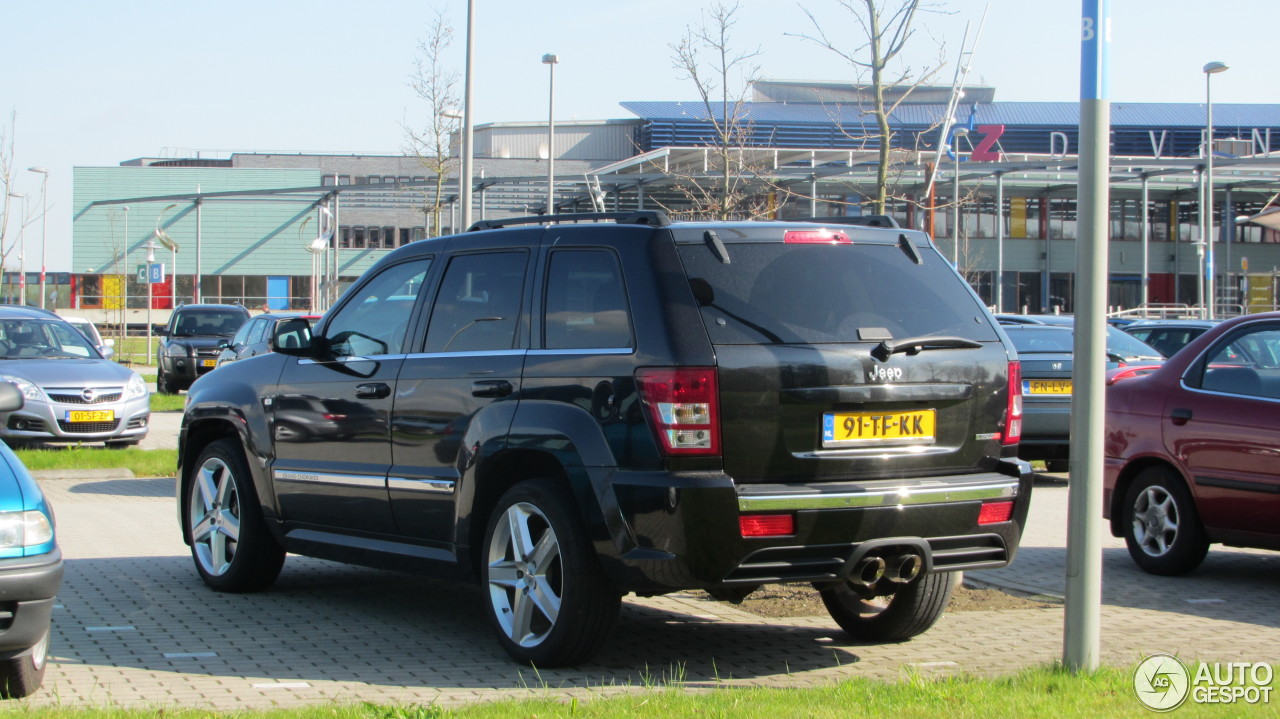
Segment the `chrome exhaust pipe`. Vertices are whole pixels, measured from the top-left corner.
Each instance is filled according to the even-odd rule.
[[[887,563],[887,568],[885,574],[890,582],[898,584],[907,584],[914,580],[920,573],[924,566],[923,558],[918,554],[903,554],[892,557]]]
[[[854,584],[865,587],[871,587],[884,576],[886,571],[886,563],[884,559],[878,556],[866,556],[859,560],[855,566],[850,576],[850,581]]]

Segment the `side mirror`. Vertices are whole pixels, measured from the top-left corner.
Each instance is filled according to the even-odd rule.
[[[21,391],[14,382],[0,381],[0,412],[10,412],[18,410],[24,406],[25,400]]]
[[[115,353],[112,345],[105,344],[99,348],[101,353],[104,358],[111,358]]]
[[[311,333],[311,322],[304,318],[295,317],[277,323],[270,342],[271,350],[283,354],[293,356],[311,356],[314,352],[314,344]]]
[[[167,326],[161,326],[157,327],[155,333],[159,336],[168,336],[169,332]]]
[[[218,344],[216,348],[220,350],[225,349],[231,346],[230,340],[221,340]]]
[[[103,346],[109,348],[114,347],[116,343],[115,339],[111,338],[107,338],[103,340]]]

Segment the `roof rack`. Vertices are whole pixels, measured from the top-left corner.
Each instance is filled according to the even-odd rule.
[[[900,228],[900,226],[892,216],[884,215],[862,215],[860,216],[836,216],[792,218],[784,218],[784,221],[792,221],[818,223],[852,225],[888,228]]]
[[[657,227],[666,227],[671,225],[671,221],[665,212],[658,210],[640,210],[631,212],[572,213],[567,214],[539,215],[491,220],[482,220],[474,223],[467,231],[476,231],[501,228],[515,225],[532,224],[567,223],[606,221],[613,221],[619,224],[647,225]]]

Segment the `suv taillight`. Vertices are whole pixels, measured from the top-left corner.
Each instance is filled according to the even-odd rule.
[[[1022,429],[1023,403],[1021,370],[1019,361],[1009,361],[1008,366],[1008,394],[1005,429],[1003,439],[1003,445],[1014,445],[1019,443]]]
[[[667,455],[717,455],[720,450],[719,414],[716,369],[712,367],[694,367],[690,368],[646,368],[637,371],[636,378],[642,401],[648,412],[659,441],[662,452]]]

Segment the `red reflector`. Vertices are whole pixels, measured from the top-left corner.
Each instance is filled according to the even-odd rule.
[[[796,230],[786,231],[784,235],[784,243],[823,244],[851,244],[851,241],[844,232],[825,230]]]
[[[1002,501],[985,503],[981,507],[978,519],[978,524],[982,525],[1006,522],[1011,519],[1013,508],[1013,501]]]
[[[794,517],[789,514],[775,514],[771,515],[740,515],[740,529],[743,537],[781,536],[794,534]]]

